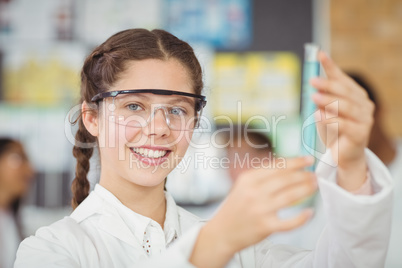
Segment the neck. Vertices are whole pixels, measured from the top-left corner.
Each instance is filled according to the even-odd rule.
[[[164,192],[164,184],[163,182],[159,185],[153,187],[149,187],[137,185],[122,178],[113,178],[103,179],[102,175],[99,184],[108,190],[113,194],[128,208],[137,213],[150,218],[160,224],[162,228],[165,220],[166,208],[166,202]]]

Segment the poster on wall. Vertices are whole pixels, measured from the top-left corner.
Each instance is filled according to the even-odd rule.
[[[289,52],[250,52],[248,53],[218,53],[215,58],[214,65],[214,76],[212,105],[213,112],[215,116],[224,115],[230,118],[237,123],[245,123],[251,116],[261,115],[265,117],[269,117],[273,115],[281,115],[294,116],[298,114],[299,110],[300,78],[300,62],[298,56]]]
[[[4,0],[0,2],[0,37],[1,45],[6,46],[11,42],[39,42],[62,41],[71,41],[74,37],[73,29],[74,9],[75,9],[74,0],[42,0],[38,1],[24,0]]]
[[[162,8],[162,0],[149,0],[145,1],[139,0],[121,0],[117,1],[105,0],[86,0],[84,1],[77,2],[77,18],[76,29],[78,38],[88,44],[97,45],[103,42],[114,33],[131,28],[144,28],[148,29],[161,28],[162,12],[166,12]]]
[[[217,53],[214,63],[214,76],[209,104],[212,106],[214,122],[219,126],[224,128],[232,124],[244,124],[249,125],[253,128],[259,128],[260,132],[270,137],[274,152],[283,156],[294,156],[299,153],[300,143],[300,123],[299,119],[300,101],[300,88],[301,70],[300,59],[296,54],[288,52],[249,52],[247,53]]]
[[[86,53],[86,48],[78,44],[55,44],[46,46],[27,46],[21,45],[7,48],[4,54],[3,65],[3,101],[15,104],[28,104],[32,106],[51,106],[56,107],[61,105],[70,107],[78,102],[79,96],[80,77],[79,76],[81,66]]]
[[[219,49],[244,49],[251,44],[252,36],[251,0],[210,0],[206,1],[200,0],[166,0],[164,3],[164,21],[165,29],[171,32],[180,38],[191,43],[205,43]]]

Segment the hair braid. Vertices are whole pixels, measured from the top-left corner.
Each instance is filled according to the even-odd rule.
[[[75,145],[73,149],[73,154],[77,161],[75,176],[75,178],[72,183],[71,189],[73,194],[71,204],[74,209],[89,195],[90,185],[87,177],[90,167],[90,163],[89,161],[93,153],[93,147],[86,148],[79,146]],[[79,118],[79,128],[75,136],[76,140],[82,143],[90,143],[96,141],[96,138],[91,135],[86,129],[83,123],[82,118]]]

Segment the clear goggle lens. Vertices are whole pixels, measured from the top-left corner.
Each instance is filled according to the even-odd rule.
[[[151,122],[155,122],[157,117],[163,116],[167,125],[168,125],[171,130],[192,130],[198,128],[203,109],[203,105],[199,99],[191,97],[171,95],[163,96],[163,104],[157,103],[153,100],[154,97],[152,93],[140,93],[136,94],[123,94],[112,97],[108,97],[103,99],[107,117],[109,121],[129,127],[140,128],[148,126]]]

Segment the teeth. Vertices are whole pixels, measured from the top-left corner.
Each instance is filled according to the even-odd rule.
[[[139,154],[143,156],[144,157],[153,158],[157,158],[165,156],[167,153],[167,151],[163,150],[155,150],[140,148],[133,148],[133,150],[134,152]]]

